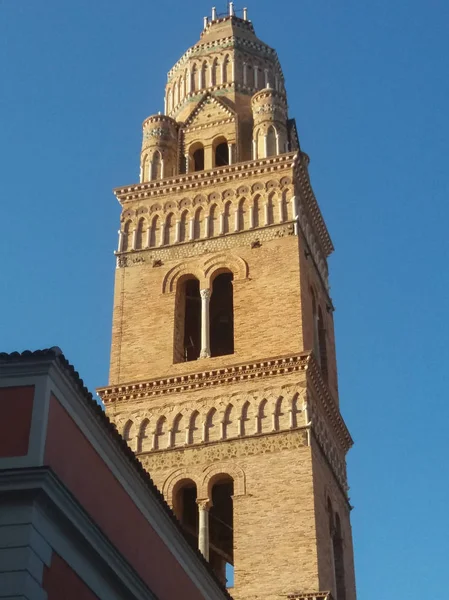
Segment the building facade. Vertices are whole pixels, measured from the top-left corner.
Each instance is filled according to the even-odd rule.
[[[295,122],[288,114],[284,77],[276,52],[257,37],[246,10],[237,15],[231,2],[228,14],[205,18],[200,40],[185,53],[168,74],[164,112],[144,120],[140,182],[114,190],[122,207],[115,285],[109,386],[98,390],[106,410],[174,510],[193,545],[199,548],[223,582],[232,570],[232,594],[235,599],[327,598],[355,600],[356,595],[345,455],[353,443],[339,409],[332,303],[329,293],[327,258],[334,248],[309,181],[308,157],[300,148]]]

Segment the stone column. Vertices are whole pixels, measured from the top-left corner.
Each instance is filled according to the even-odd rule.
[[[204,231],[203,236],[204,238],[208,238],[209,236],[209,223],[210,217],[211,216],[207,215],[204,220]]]
[[[224,213],[220,214],[220,232],[219,230],[220,235],[223,235],[224,233]]]
[[[152,181],[153,177],[153,161],[149,161],[149,167],[148,180],[151,181]]]
[[[297,201],[295,196],[293,196],[291,200],[292,210],[292,216],[294,221],[295,221],[294,225],[294,229],[295,235],[298,235],[298,212]]]
[[[152,226],[149,222],[147,232],[147,236],[146,247],[149,248],[151,243],[151,236],[152,230]]]
[[[252,228],[254,227],[254,207],[252,206],[250,206],[249,211],[249,227]]]
[[[235,212],[234,219],[235,219],[234,228],[235,232],[238,232],[239,230],[239,215],[240,209],[241,208],[237,207]]]
[[[265,217],[265,225],[268,225],[269,223],[269,204],[268,199],[264,207]]]
[[[211,506],[208,499],[199,499],[197,500],[199,515],[199,525],[198,548],[199,550],[207,561],[209,560],[209,511]]]
[[[189,227],[189,240],[193,240],[194,238],[194,232],[195,220],[193,216],[190,220]]]
[[[254,66],[254,80],[255,88],[258,89],[258,84],[259,68],[256,66]]]
[[[233,163],[233,145],[232,143],[228,143],[228,159],[229,165],[232,165]]]
[[[245,61],[243,64],[243,83],[246,87],[247,83],[247,64]]]
[[[280,198],[279,199],[279,221],[281,224],[284,220],[283,207],[283,201],[282,197]]]
[[[118,232],[119,237],[118,246],[118,252],[122,252],[123,246],[123,233],[120,229]]]
[[[136,249],[137,237],[137,228],[138,227],[134,228],[132,235],[132,249],[134,250]]]
[[[200,290],[201,300],[201,349],[200,358],[210,358],[210,334],[209,313],[210,303],[211,289],[204,289]]]
[[[267,158],[268,156],[268,134],[264,135],[264,158]]]
[[[186,174],[190,173],[189,172],[189,156],[187,155],[185,155],[185,162]]]
[[[161,178],[164,178],[165,174],[164,161],[165,160],[161,159]]]
[[[177,244],[180,240],[180,229],[181,223],[179,219],[177,219],[176,222],[175,243],[176,242]]]
[[[269,85],[268,70],[269,69],[266,69],[264,70],[265,74],[265,86],[267,89]]]

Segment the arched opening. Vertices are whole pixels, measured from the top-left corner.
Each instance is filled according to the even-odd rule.
[[[191,479],[186,479],[179,482],[174,488],[172,501],[174,512],[185,532],[190,545],[197,551],[198,545],[198,519],[197,490],[196,485]]]
[[[346,594],[345,572],[344,563],[344,552],[340,518],[337,512],[335,515],[335,525],[333,539],[333,550],[335,566],[336,594],[337,600],[346,600]]]
[[[214,59],[211,66],[211,87],[216,86],[218,82],[217,78],[218,68],[218,62],[217,58],[214,58]]]
[[[229,404],[226,409],[224,413],[223,420],[223,439],[227,439],[235,437],[238,435],[238,430],[237,426],[238,424],[235,413],[235,410],[232,404]]]
[[[233,290],[233,274],[229,272],[224,272],[215,277],[212,286],[212,293],[210,303],[210,348],[212,357],[226,355],[234,353],[234,323]]]
[[[178,328],[178,334],[177,347],[181,346],[181,352],[178,353],[179,359],[175,362],[198,360],[201,349],[201,308],[200,285],[198,279],[191,277],[180,283],[177,301],[177,308],[175,317]]]
[[[290,420],[289,415],[286,404],[286,400],[281,396],[277,401],[275,406],[274,417],[274,428],[276,431],[280,430],[284,430],[290,428]]]
[[[226,585],[227,581],[227,572],[232,571],[232,567],[234,563],[233,546],[234,548],[233,521],[233,502],[232,498],[234,491],[234,483],[231,477],[223,474],[218,476],[212,486],[211,493],[212,506],[209,513],[209,534],[210,538],[209,561],[212,567],[221,581]]]
[[[159,151],[155,151],[153,155],[152,161],[151,164],[151,180],[160,179],[162,176],[162,159],[161,155]]]
[[[247,64],[246,71],[246,84],[248,88],[253,88],[255,87],[254,80],[254,70],[251,64]]]
[[[255,429],[254,422],[254,418],[252,408],[250,402],[246,401],[242,408],[241,416],[240,421],[240,433],[242,436],[249,435],[253,434]]]
[[[204,148],[202,144],[198,143],[193,145],[190,149],[191,165],[191,169],[195,172],[204,170],[205,163],[204,160]]]
[[[207,86],[207,74],[208,68],[207,63],[205,60],[202,64],[201,71],[201,89],[206,88]]]
[[[227,83],[231,81],[230,72],[230,64],[229,55],[226,55],[222,64],[222,81],[223,83]]]
[[[253,227],[259,227],[260,225],[260,197],[259,195],[254,197],[253,204]]]
[[[139,431],[137,443],[137,452],[141,452],[147,450],[151,450],[151,437],[148,435],[149,431],[149,419],[145,419],[141,424]]]
[[[219,138],[214,144],[215,149],[214,156],[214,166],[219,167],[229,165],[229,148],[227,140],[224,138]]]
[[[328,375],[327,346],[326,339],[326,331],[322,312],[321,307],[319,307],[318,314],[318,320],[317,327],[318,333],[319,355],[319,359],[321,367],[321,371],[324,379],[327,383]]]
[[[268,157],[277,155],[276,129],[272,126],[270,126],[267,133],[267,139],[266,144],[267,148],[267,152],[266,156]]]
[[[245,229],[249,229],[249,216],[250,216],[248,207],[248,203],[245,198],[242,198],[239,203],[238,212],[238,230],[240,231]]]

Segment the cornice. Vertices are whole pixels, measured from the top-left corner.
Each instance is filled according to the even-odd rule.
[[[246,362],[211,370],[198,371],[162,379],[154,379],[133,383],[105,387],[96,389],[98,394],[105,405],[112,402],[119,402],[136,400],[173,393],[184,393],[189,391],[263,378],[306,370],[309,359],[309,353],[297,354],[299,355],[278,357],[257,362]]]
[[[184,191],[191,191],[209,185],[213,185],[230,182],[247,177],[273,172],[284,169],[292,168],[296,157],[296,153],[288,153],[254,161],[247,161],[208,170],[195,172],[168,178],[121,187],[114,189],[114,194],[122,205],[132,201]]]

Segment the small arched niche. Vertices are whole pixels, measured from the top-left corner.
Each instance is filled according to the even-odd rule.
[[[196,550],[198,547],[198,519],[197,492],[197,488],[195,482],[190,479],[183,479],[176,484],[173,491],[173,496],[172,500],[174,512],[185,532],[190,545]]]
[[[210,306],[210,345],[212,357],[233,354],[234,352],[234,312],[233,289],[233,276],[232,272],[225,270],[217,273],[213,279]]]

